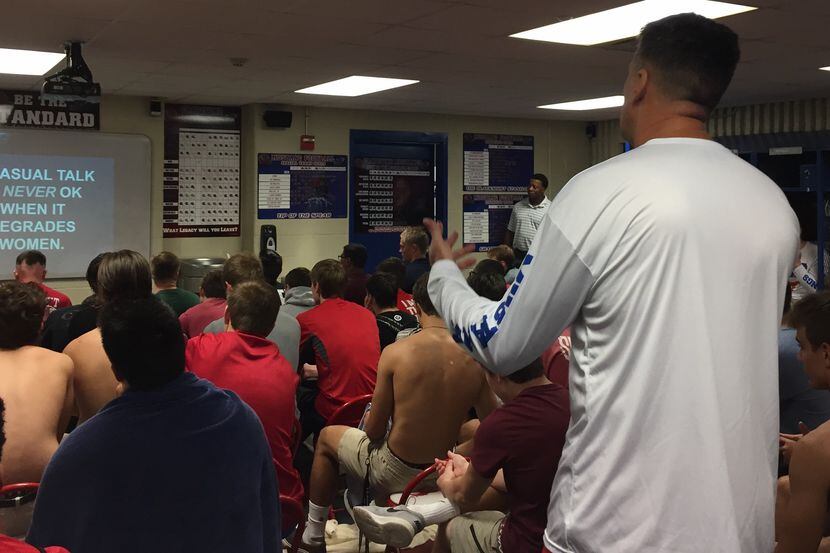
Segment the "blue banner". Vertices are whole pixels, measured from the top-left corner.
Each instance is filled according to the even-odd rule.
[[[462,240],[464,244],[474,244],[476,252],[487,252],[493,247],[503,243],[508,224],[514,204],[524,198],[524,195],[514,194],[463,194],[463,231]]]
[[[258,219],[322,219],[347,218],[347,155],[287,154],[259,153],[258,158],[258,204],[257,215]]]
[[[534,136],[463,133],[464,166],[463,187],[464,192],[525,192],[534,170]]]

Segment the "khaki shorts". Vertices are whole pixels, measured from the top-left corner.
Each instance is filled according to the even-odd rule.
[[[453,553],[497,553],[501,552],[500,539],[500,530],[506,515],[498,511],[479,511],[469,513],[453,518],[447,526],[447,534]]]
[[[385,442],[381,445],[370,449],[370,441],[365,432],[350,427],[344,434],[338,446],[338,458],[342,469],[349,475],[362,481],[365,477],[367,457],[369,461],[369,484],[376,494],[385,495],[403,491],[410,481],[424,469],[409,466],[392,453]],[[437,474],[433,474],[425,480],[419,489],[436,489]]]

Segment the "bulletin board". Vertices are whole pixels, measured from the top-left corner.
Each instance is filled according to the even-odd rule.
[[[515,202],[521,200],[524,196],[513,194],[463,194],[463,229],[462,240],[464,244],[474,244],[476,252],[486,252],[498,245],[503,243],[508,224]]]
[[[463,192],[505,192],[524,193],[534,170],[534,136],[494,134],[463,133]]]
[[[257,215],[259,219],[338,219],[347,217],[347,195],[348,157],[343,155],[259,153],[258,158],[258,204]]]

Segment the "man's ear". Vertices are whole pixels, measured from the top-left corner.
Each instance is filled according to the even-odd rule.
[[[47,275],[47,271],[44,267],[43,274],[43,279],[45,279]]]
[[[637,105],[643,101],[651,84],[651,76],[647,68],[641,67],[635,74],[632,81],[631,90],[631,101],[632,105]]]
[[[225,327],[225,330],[228,331],[233,330],[229,311],[227,307],[228,306],[226,306],[223,318]]]

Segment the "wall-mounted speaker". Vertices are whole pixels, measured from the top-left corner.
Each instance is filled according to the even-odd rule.
[[[290,111],[285,111],[267,110],[263,112],[263,119],[267,127],[272,128],[288,128],[292,126],[293,113]]]
[[[260,251],[270,250],[277,252],[277,240],[276,227],[273,225],[264,225],[260,227]]]

